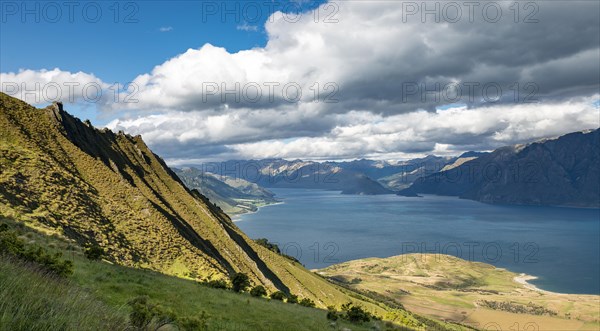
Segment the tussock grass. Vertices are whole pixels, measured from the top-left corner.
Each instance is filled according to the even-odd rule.
[[[121,312],[108,306],[86,291],[70,282],[56,277],[30,264],[25,263],[0,255],[0,330],[4,331],[33,330],[124,330],[126,326],[126,320]]]

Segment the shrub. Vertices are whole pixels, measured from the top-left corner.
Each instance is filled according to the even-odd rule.
[[[212,288],[221,289],[228,289],[229,287],[226,281],[221,279],[216,279],[218,280],[211,280],[207,282],[204,282],[205,285]]]
[[[84,254],[89,260],[99,260],[105,255],[105,251],[99,246],[97,245],[93,245],[85,249]]]
[[[278,254],[281,254],[281,250],[279,249],[278,245],[270,242],[265,238],[260,238],[255,240],[256,243]]]
[[[203,310],[199,317],[189,317],[183,318],[179,321],[177,323],[181,330],[190,331],[203,331],[208,329],[208,320],[210,316]]]
[[[266,296],[267,294],[266,290],[262,285],[258,285],[258,286],[253,287],[250,292],[250,294],[254,297],[259,297]]]
[[[272,293],[271,292],[270,297],[271,299],[276,300],[282,301],[286,298],[286,294],[280,291],[277,291]]]
[[[326,317],[329,320],[333,321],[337,321],[339,317],[338,314],[333,306],[329,306],[327,307],[328,311]]]
[[[233,291],[238,292],[242,292],[246,290],[250,285],[249,278],[246,274],[240,273],[236,273],[232,278],[231,280],[232,286]]]
[[[298,303],[302,306],[309,307],[315,307],[316,305],[314,301],[310,299],[306,298],[304,298]]]
[[[290,294],[290,295],[287,300],[288,303],[294,304],[298,303],[298,296],[296,295]]]
[[[361,308],[363,307],[358,306],[354,306],[351,302],[344,304],[341,307],[345,314],[343,318],[353,323],[368,322],[371,320],[372,315]]]
[[[17,237],[16,232],[8,230],[8,226],[3,226],[0,230],[0,254],[7,254],[12,255],[29,262],[37,263],[49,271],[61,277],[65,277],[73,273],[73,265],[72,261],[66,260],[61,260],[62,253],[49,254],[42,246],[33,245],[26,247],[23,241]]]
[[[138,296],[127,303],[132,309],[130,316],[130,326],[135,330],[151,330],[149,329],[157,330],[166,325],[171,324],[177,319],[171,311],[165,312],[158,305],[150,303],[148,296]]]

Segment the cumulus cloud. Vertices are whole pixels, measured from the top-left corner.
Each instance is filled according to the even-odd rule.
[[[464,106],[430,112],[423,110],[387,116],[366,111],[355,111],[344,114],[329,114],[306,126],[318,128],[313,132],[306,131],[301,137],[285,139],[292,130],[285,128],[297,124],[304,119],[286,116],[276,111],[258,115],[253,112],[238,111],[227,114],[209,114],[202,112],[179,112],[148,116],[126,121],[116,120],[109,125],[112,129],[123,130],[136,134],[142,134],[161,154],[168,155],[168,161],[174,163],[190,163],[192,159],[267,158],[351,159],[359,156],[380,159],[390,159],[420,157],[427,154],[454,155],[470,150],[489,150],[503,146],[600,126],[600,110],[595,102],[600,96],[597,94],[587,98],[574,98],[557,103],[508,105],[504,104],[475,109]],[[270,118],[264,122],[254,122],[260,118]],[[180,146],[174,151],[172,146]]]
[[[319,15],[306,13],[293,20],[283,13],[274,13],[265,26],[269,41],[265,47],[231,53],[222,48],[208,44],[198,49],[191,49],[154,68],[151,73],[138,76],[134,82],[140,86],[142,104],[135,107],[175,109],[185,111],[213,109],[218,107],[239,108],[279,107],[283,104],[301,104],[331,95],[338,101],[326,107],[327,111],[345,112],[353,110],[366,110],[391,114],[413,111],[418,108],[432,110],[440,104],[460,101],[475,106],[493,101],[515,102],[512,90],[542,98],[565,98],[597,91],[599,84],[600,62],[598,2],[538,2],[533,10],[523,6],[517,14],[511,2],[494,2],[502,13],[498,21],[491,22],[491,10],[482,5],[476,6],[471,20],[466,14],[468,7],[462,6],[463,17],[453,24],[448,21],[453,18],[440,7],[437,16],[421,14],[426,8],[418,8],[415,15],[409,5],[417,2],[382,2],[350,1],[335,3],[335,12],[331,12],[332,3],[323,4],[315,10]],[[335,20],[327,21],[327,12],[334,13]]]
[[[1,91],[9,95],[35,105],[47,104],[56,101],[61,101],[72,104],[77,103],[93,103],[106,104],[111,97],[106,93],[111,86],[105,83],[99,78],[91,74],[80,72],[73,73],[56,68],[52,70],[21,70],[18,72],[0,73],[0,81]]]
[[[508,144],[599,126],[598,91],[600,87],[600,32],[599,1],[518,3],[519,10],[515,10],[513,1],[493,2],[498,8],[479,3],[472,9],[461,3],[462,16],[457,20],[445,10],[446,2],[379,1],[342,1],[326,3],[310,12],[292,16],[277,11],[264,24],[268,39],[266,46],[232,53],[216,45],[207,44],[197,49],[189,49],[132,80],[137,90],[135,103],[101,102],[103,111],[124,112],[134,116],[121,117],[107,125],[113,129],[142,135],[158,153],[175,163],[196,159],[245,157],[249,158],[272,157],[325,159],[365,157],[384,158],[405,158],[429,153],[452,154],[467,150],[485,150]],[[23,81],[73,79],[102,82],[90,74],[61,72],[55,69],[50,75],[45,71],[2,74],[2,80]],[[237,29],[252,30],[251,26],[240,25]],[[425,8],[438,14],[423,14]]]

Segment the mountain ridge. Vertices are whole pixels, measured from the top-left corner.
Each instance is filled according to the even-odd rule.
[[[235,272],[246,273],[254,285],[263,285],[270,291],[278,290],[314,300],[320,306],[358,300],[294,262],[257,244],[238,229],[228,216],[197,191],[189,190],[166,165],[163,160],[152,152],[139,136],[134,137],[104,129],[100,130],[66,113],[58,103],[43,109],[37,109],[15,98],[0,93],[0,215],[17,220],[47,233],[74,239],[82,246],[99,245],[106,251],[108,260],[122,265],[153,270],[180,277],[196,279],[227,279]],[[364,303],[374,310],[382,310],[375,305]]]
[[[454,196],[489,203],[500,203],[530,205],[544,205],[600,208],[600,128],[569,133],[558,137],[546,138],[528,143],[502,147],[452,168],[419,179],[408,188],[398,194],[412,196],[422,193]]]

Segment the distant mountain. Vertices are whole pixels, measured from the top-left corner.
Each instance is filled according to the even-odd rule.
[[[229,215],[240,214],[257,210],[261,206],[279,202],[275,197],[275,194],[263,188],[258,185],[239,178],[235,179],[227,176],[219,176],[211,173],[203,172],[196,168],[191,167],[180,169],[174,168],[172,169],[188,188],[197,190],[218,206]]]
[[[235,160],[218,163],[207,163],[202,166],[201,170],[222,176],[226,176],[234,179],[239,178],[266,188],[300,188],[334,190],[340,191],[344,194],[360,194],[369,195],[394,193],[363,173],[358,171],[346,169],[335,163],[323,163],[299,160],[289,161],[281,159],[266,159],[262,160]]]
[[[429,194],[448,195],[490,203],[499,203],[533,205],[549,205],[600,208],[600,129],[568,134],[560,137],[540,140],[532,143],[505,147],[496,150],[442,171],[419,179],[411,186],[400,193],[402,195],[413,196],[420,193]]]
[[[440,157],[431,155],[423,158],[414,159],[400,162],[392,168],[397,171],[391,175],[377,179],[380,183],[389,189],[397,191],[407,188],[417,179],[438,172],[446,166],[455,162],[458,158],[448,157]]]

